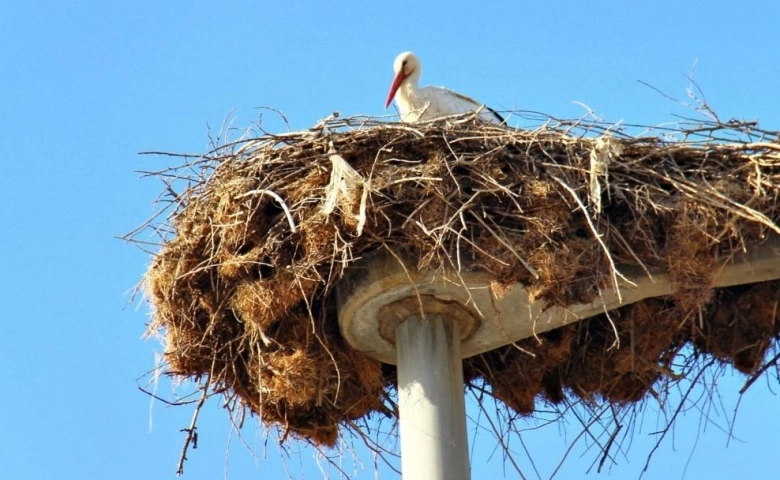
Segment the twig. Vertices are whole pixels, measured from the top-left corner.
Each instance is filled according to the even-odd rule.
[[[553,176],[552,179],[559,183],[563,188],[569,192],[574,200],[578,205],[589,226],[595,240],[597,241],[604,252],[611,268],[611,274],[616,293],[620,302],[622,302],[622,296],[620,292],[620,286],[617,278],[618,276],[628,283],[633,285],[633,283],[618,271],[611,254],[608,248],[602,239],[602,234],[599,233],[592,221],[586,208],[574,190],[564,182],[558,178]]]
[[[243,198],[254,195],[261,194],[265,194],[270,196],[275,199],[280,206],[283,210],[286,216],[291,232],[296,233],[296,225],[291,212],[288,206],[284,200],[276,193],[272,191],[264,189],[256,189],[244,193],[237,196],[236,198]]]
[[[606,444],[603,448],[603,454],[599,463],[597,470],[598,473],[601,473],[602,468],[607,458],[609,458],[609,451],[617,435],[622,428],[622,424],[617,424],[616,428],[613,431],[608,440]]]
[[[669,431],[677,416],[681,413],[690,394],[707,368],[715,363],[715,359],[711,359],[702,366],[697,374],[691,382],[691,385],[680,400],[678,406],[675,410],[671,418],[667,423],[667,425],[660,433],[661,435],[647,457],[646,462],[641,473],[644,474],[647,470],[654,454]]]
[[[780,352],[767,362],[747,380],[744,386],[739,390],[739,394],[744,394],[752,385],[755,381],[759,378],[771,367],[777,364],[780,359]]]
[[[184,471],[184,464],[187,459],[187,450],[191,444],[193,449],[197,448],[198,435],[197,430],[197,420],[201,409],[209,395],[209,391],[208,393],[210,378],[205,385],[201,388],[203,392],[195,408],[191,422],[189,427],[181,429],[182,432],[187,432],[187,434],[177,466],[176,475],[179,476],[183,475]]]

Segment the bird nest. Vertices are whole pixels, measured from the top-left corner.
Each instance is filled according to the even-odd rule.
[[[659,395],[659,386],[684,377],[688,363],[707,359],[755,377],[766,370],[768,351],[777,345],[780,323],[776,320],[780,283],[773,281],[716,289],[710,283],[719,266],[780,232],[780,146],[776,134],[745,123],[683,125],[651,129],[635,136],[603,122],[548,121],[528,131],[481,123],[468,115],[415,125],[376,122],[366,118],[330,119],[307,131],[263,135],[223,144],[203,156],[182,156],[182,165],[153,174],[164,180],[168,215],[146,224],[163,238],[144,279],[153,314],[148,330],[163,337],[168,374],[200,379],[205,395],[223,394],[230,408],[254,413],[267,425],[277,425],[288,435],[326,446],[334,446],[342,427],[352,428],[371,413],[395,418],[396,369],[349,347],[338,329],[335,287],[352,264],[373,251],[384,251],[409,261],[414,269],[446,272],[473,268],[489,275],[496,290],[520,282],[535,300],[552,307],[591,302],[612,283],[615,264],[668,271],[674,285],[674,295],[645,300],[463,360],[466,385],[491,394],[510,411],[528,415],[540,406],[580,400],[626,405]]]

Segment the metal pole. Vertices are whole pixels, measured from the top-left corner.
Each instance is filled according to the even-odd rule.
[[[470,470],[468,452],[459,327],[457,322],[444,320],[438,314],[424,317],[411,317],[399,324],[396,329],[397,369],[398,378],[402,469],[404,480],[470,480]]]

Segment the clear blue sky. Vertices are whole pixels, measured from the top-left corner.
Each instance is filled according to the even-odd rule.
[[[149,217],[159,185],[132,172],[167,167],[173,160],[135,155],[144,150],[199,152],[207,148],[207,125],[217,128],[231,112],[236,126],[247,127],[266,105],[285,112],[293,128],[305,128],[331,113],[381,115],[396,53],[414,49],[424,62],[423,82],[449,86],[500,109],[521,108],[566,117],[584,113],[573,101],[583,102],[607,120],[652,123],[668,122],[686,111],[639,83],[638,79],[683,99],[691,67],[709,102],[723,118],[759,119],[766,128],[780,129],[780,3],[774,0],[748,2],[663,0],[624,2],[371,2],[61,1],[7,0],[0,3],[0,136],[4,150],[0,194],[5,279],[0,297],[5,309],[0,332],[0,367],[4,384],[0,410],[0,479],[172,479],[190,409],[153,405],[136,388],[135,379],[152,368],[159,343],[140,339],[149,316],[146,304],[130,303],[129,294],[150,261],[147,255],[116,239]],[[726,432],[743,378],[727,372],[718,384],[723,401],[704,413],[694,408],[686,412],[655,457],[645,478],[774,478],[780,445],[777,384],[759,381],[742,400],[730,443]],[[323,478],[312,450],[293,446],[284,464],[272,439],[265,443],[262,428],[251,424],[242,431],[254,454],[231,432],[225,413],[216,402],[202,412],[199,449],[190,453],[186,479]],[[580,429],[574,421],[563,427],[549,426],[523,436],[542,478],[548,478]],[[637,428],[627,457],[620,457],[609,478],[636,478],[652,445],[652,433],[663,420],[650,408]],[[481,432],[475,438],[474,479],[503,477],[501,454],[493,452],[494,440]],[[578,443],[556,478],[581,478],[597,455]],[[357,478],[374,478],[372,456],[355,447],[366,469],[357,468]],[[516,456],[528,478],[537,478],[525,455]],[[266,128],[283,128],[269,119]]]

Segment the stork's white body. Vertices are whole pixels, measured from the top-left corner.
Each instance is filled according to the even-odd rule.
[[[415,122],[434,119],[449,115],[480,111],[479,115],[483,120],[500,124],[504,121],[495,112],[474,100],[466,96],[445,88],[437,86],[427,86],[420,88],[410,82],[401,86],[396,94],[395,99],[402,121],[407,122]]]
[[[395,77],[386,104],[386,108],[394,98],[402,121],[407,122],[415,122],[434,119],[450,115],[479,111],[479,117],[486,121],[500,124],[504,124],[504,119],[493,110],[469,97],[443,87],[433,86],[419,87],[418,83],[421,75],[421,65],[418,58],[412,52],[404,52],[397,57],[394,63]]]

